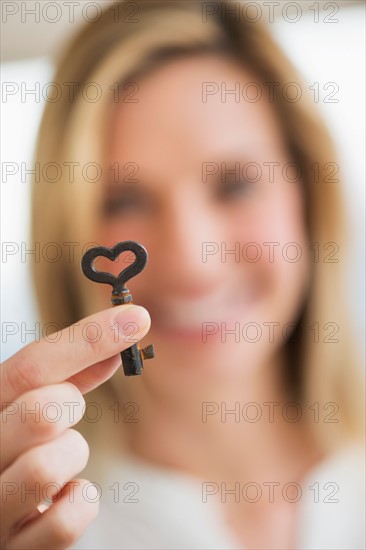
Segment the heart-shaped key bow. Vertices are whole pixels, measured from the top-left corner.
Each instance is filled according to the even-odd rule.
[[[111,248],[101,246],[90,249],[83,255],[81,265],[84,275],[92,281],[100,283],[109,284],[113,287],[111,299],[113,305],[120,305],[126,303],[132,303],[132,296],[129,290],[126,286],[126,282],[141,272],[146,265],[148,257],[146,249],[141,245],[133,241],[124,241],[117,244]],[[155,357],[154,346],[149,345],[142,349],[136,343],[129,348],[121,353],[122,362],[125,376],[142,375],[143,363],[143,359],[149,359]],[[94,267],[94,260],[98,257],[103,256],[114,262],[124,251],[131,251],[135,256],[135,261],[130,265],[121,271],[117,277],[110,273],[97,271]]]

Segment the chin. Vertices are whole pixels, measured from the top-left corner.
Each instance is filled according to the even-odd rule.
[[[175,338],[167,339],[151,331],[147,337],[150,342],[154,343],[156,357],[146,367],[149,371],[149,376],[165,381],[169,380],[178,390],[186,384],[192,383],[202,388],[224,382],[230,384],[241,381],[252,375],[255,369],[259,369],[261,365],[266,364],[275,350],[273,345],[264,345],[260,343],[234,342],[222,342],[216,335],[205,343],[202,342],[202,333],[198,337],[196,333],[188,334],[177,334]]]

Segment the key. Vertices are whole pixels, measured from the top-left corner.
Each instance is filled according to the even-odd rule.
[[[127,281],[137,275],[145,268],[148,258],[147,250],[141,245],[134,241],[124,241],[117,244],[111,248],[101,246],[89,249],[82,257],[81,267],[84,274],[87,278],[95,282],[105,284],[110,284],[113,288],[111,298],[112,305],[119,305],[127,303],[133,303],[131,292],[126,286]],[[141,349],[138,344],[135,344],[121,353],[122,364],[125,376],[133,376],[142,374],[143,366],[143,360],[154,358],[155,354],[154,346],[151,344]],[[97,271],[94,266],[94,260],[98,257],[102,256],[114,261],[125,251],[131,251],[135,256],[135,261],[119,273],[120,274],[116,277],[110,273]]]

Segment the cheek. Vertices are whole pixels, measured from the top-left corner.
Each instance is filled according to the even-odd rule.
[[[275,242],[275,237],[279,240],[302,242],[305,236],[305,230],[303,218],[304,202],[303,195],[300,184],[292,184],[281,181],[271,183],[265,183],[258,189],[243,207],[239,206],[232,220],[232,228],[236,228],[246,239],[250,237],[253,242],[263,243],[264,242]]]
[[[268,308],[272,302],[273,309],[280,311],[284,304],[288,315],[294,315],[302,299],[309,280],[310,270],[310,255],[309,244],[304,221],[303,208],[303,200],[301,190],[292,184],[284,184],[272,189],[266,198],[259,200],[257,204],[253,204],[244,217],[232,221],[232,232],[233,240],[241,242],[241,262],[240,267],[247,275],[251,274],[252,283],[257,286],[262,297],[267,299]]]

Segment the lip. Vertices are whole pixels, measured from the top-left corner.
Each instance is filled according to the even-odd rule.
[[[202,328],[198,329],[185,329],[170,327],[163,326],[158,324],[159,323],[154,323],[154,331],[159,334],[163,338],[168,340],[172,340],[178,342],[186,342],[195,343],[199,344],[202,343]]]

